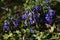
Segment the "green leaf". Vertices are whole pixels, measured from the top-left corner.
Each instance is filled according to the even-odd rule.
[[[1,0],[2,3],[4,0]]]
[[[10,35],[7,34],[3,35],[4,40],[5,39],[8,39],[10,37],[8,36]]]
[[[60,0],[55,0],[59,2],[60,2]]]
[[[25,31],[28,33],[30,33],[30,30],[28,29]]]

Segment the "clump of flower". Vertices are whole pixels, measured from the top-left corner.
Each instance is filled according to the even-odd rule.
[[[3,27],[4,31],[9,31],[10,30],[8,21],[6,20],[4,20],[4,26]]]

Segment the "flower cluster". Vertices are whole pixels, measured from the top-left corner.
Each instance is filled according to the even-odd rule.
[[[3,30],[9,31],[10,30],[8,21],[6,19],[4,22]]]
[[[39,22],[41,24],[45,25],[45,23],[52,25],[53,25],[53,19],[54,19],[56,15],[55,16],[55,11],[54,11],[49,7],[48,6],[48,11],[44,16],[43,13],[41,13],[42,8],[40,7],[42,6],[37,5],[35,6],[34,7],[32,11],[28,10],[24,13],[24,16],[23,14],[21,18],[19,12],[15,15],[18,15],[16,16],[20,18],[17,19],[13,18],[11,18],[11,20],[15,28],[17,28],[20,22],[24,20],[26,22],[24,22],[26,26],[27,26],[31,25],[30,26],[34,25]],[[4,28],[5,30],[9,30],[8,24],[6,20],[4,22]],[[46,20],[46,21],[45,22],[45,20]],[[32,32],[32,29],[31,30]]]
[[[50,7],[48,7],[48,11],[45,15],[46,22],[51,25],[53,25],[53,19],[57,17],[56,16],[54,9],[53,11]]]

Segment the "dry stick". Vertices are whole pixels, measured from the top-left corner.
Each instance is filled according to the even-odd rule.
[[[24,33],[22,40],[25,40],[25,35]]]

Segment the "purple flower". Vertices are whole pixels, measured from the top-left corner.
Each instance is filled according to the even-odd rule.
[[[53,18],[56,16],[55,11],[54,11],[51,9],[49,9],[48,14],[49,12],[49,16],[51,16]]]
[[[4,27],[3,27],[5,31],[9,31],[10,30],[9,25],[6,19],[4,22]]]
[[[46,17],[46,21],[49,21],[47,22],[52,23],[52,19],[50,17]]]
[[[32,14],[34,13],[30,12],[29,12],[28,16],[32,17],[33,15]]]
[[[17,27],[19,22],[20,22],[20,19],[16,20],[15,18],[11,18],[11,22],[12,21],[15,28]]]
[[[14,22],[13,23],[15,28],[19,27],[18,26],[18,22],[16,21]]]
[[[22,17],[21,17],[15,21],[20,22],[22,21]]]
[[[14,22],[13,23],[15,28],[17,28],[19,23],[22,21],[19,19]]]
[[[56,16],[55,11],[50,8],[50,6],[48,6],[48,12],[45,16],[46,21],[48,22],[46,23],[53,24],[53,19],[57,17]]]
[[[37,19],[38,18],[40,17],[40,13],[36,12],[33,12],[33,17]]]
[[[30,29],[30,32],[33,33],[34,33],[34,31],[31,27]]]
[[[36,11],[41,10],[41,6],[37,5],[34,6],[34,11]]]
[[[12,23],[15,25],[13,26],[17,28],[19,23],[23,20],[22,19],[20,16],[20,18],[16,20]]]
[[[55,18],[56,16],[55,11],[50,8],[50,6],[46,7],[48,8],[48,13],[50,17],[51,15],[51,18]]]
[[[53,23],[53,19],[47,14],[46,13],[45,18],[47,23],[52,24]]]
[[[4,26],[4,30],[7,31],[11,30],[10,29],[9,26]]]
[[[29,11],[26,11],[24,15],[22,17],[23,21],[24,20],[28,17]]]
[[[35,24],[36,23],[36,19],[31,17],[30,18],[29,20],[30,24]]]

